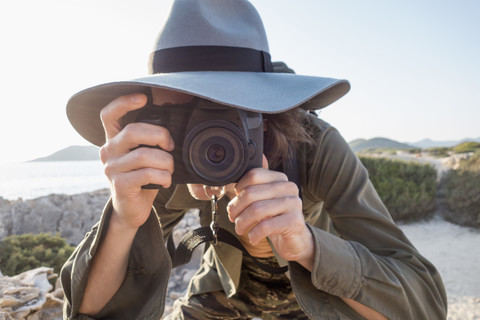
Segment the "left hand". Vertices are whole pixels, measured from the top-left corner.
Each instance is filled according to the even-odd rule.
[[[267,159],[263,156],[263,168],[256,168],[249,171],[240,179],[235,188],[236,196],[230,202],[227,207],[230,221],[234,222],[237,234],[242,235],[247,234],[252,245],[258,244],[262,239],[269,237],[278,254],[283,258],[289,261],[296,261],[311,271],[313,266],[314,248],[313,237],[305,222],[302,210],[302,202],[299,196],[299,191],[295,183],[288,181],[287,176],[283,173],[269,170]]]

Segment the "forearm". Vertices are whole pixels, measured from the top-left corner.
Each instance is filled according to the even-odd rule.
[[[118,218],[113,211],[108,228],[95,256],[93,259],[87,282],[83,299],[79,309],[79,313],[94,315],[100,311],[114,295],[120,287],[125,277],[128,263],[128,259],[130,251],[137,229],[125,226]]]
[[[314,258],[315,253],[315,249],[313,237],[309,229],[305,241],[305,247],[304,254],[295,262],[297,262],[309,271],[312,272],[314,264],[315,259]],[[345,303],[357,313],[363,317],[367,319],[372,319],[374,320],[379,319],[386,319],[385,317],[376,311],[354,300],[346,298],[340,297]]]

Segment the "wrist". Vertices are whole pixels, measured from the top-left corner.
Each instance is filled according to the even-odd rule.
[[[295,261],[311,272],[313,270],[315,253],[315,247],[313,235],[309,228],[305,225],[304,242],[305,246],[303,251],[302,249],[302,255]]]
[[[109,224],[109,230],[110,230],[116,233],[123,234],[126,236],[131,235],[135,235],[138,230],[138,226],[133,226],[129,224],[127,220],[123,219],[114,209],[111,216]]]

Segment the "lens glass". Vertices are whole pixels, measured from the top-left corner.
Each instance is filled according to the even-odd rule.
[[[207,154],[208,160],[212,162],[213,163],[218,163],[222,162],[225,158],[225,153],[226,155],[225,149],[223,146],[216,144],[214,144],[208,148]]]
[[[195,174],[213,185],[236,181],[245,170],[247,163],[247,157],[248,145],[238,128],[228,122],[212,121],[208,127],[204,124],[191,130],[187,136],[184,145],[184,157],[191,166]]]

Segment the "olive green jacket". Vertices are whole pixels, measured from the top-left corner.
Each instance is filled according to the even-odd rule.
[[[338,297],[350,298],[379,312],[390,319],[446,319],[446,296],[440,275],[432,264],[419,254],[403,233],[394,223],[368,178],[368,173],[359,160],[336,130],[326,123],[312,116],[309,124],[316,138],[316,144],[312,146],[302,145],[297,151],[302,189],[303,212],[307,223],[314,237],[315,245],[314,267],[311,273],[295,262],[288,262],[292,286],[300,306],[311,319],[362,319]],[[95,318],[102,319],[159,319],[163,313],[167,286],[171,269],[171,262],[165,243],[173,228],[190,208],[199,208],[201,225],[208,225],[210,217],[210,203],[193,199],[183,184],[159,191],[150,218],[138,231],[131,250],[127,274],[121,287],[113,298]],[[86,236],[62,270],[61,277],[65,293],[64,318],[69,319],[92,319],[78,313],[85,286],[90,264],[107,227],[112,210],[108,203],[100,221]],[[240,284],[242,253],[227,244],[207,245],[200,269],[193,278],[188,289],[189,295],[221,289],[229,296],[234,295]],[[227,200],[222,199],[219,203],[220,216],[219,226],[234,233],[234,226],[228,219],[225,209]]]

